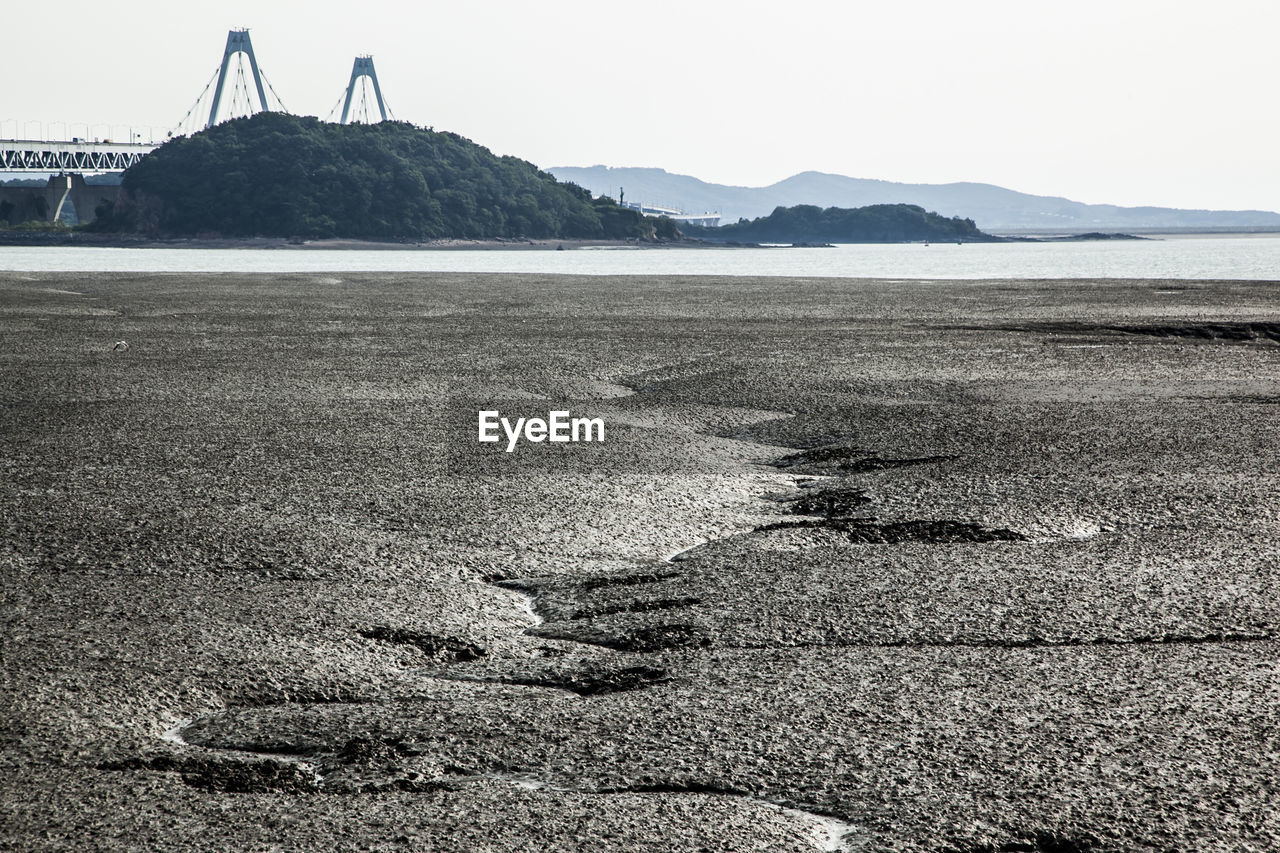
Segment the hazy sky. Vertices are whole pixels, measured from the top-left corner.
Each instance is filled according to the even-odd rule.
[[[291,112],[325,116],[341,95],[357,53],[373,53],[384,93],[397,118],[462,134],[502,154],[513,154],[545,167],[563,165],[655,166],[721,183],[758,186],[807,170],[911,182],[979,181],[1084,201],[1187,207],[1280,209],[1280,47],[1280,3],[1275,0],[1117,0],[1058,3],[934,0],[895,3],[722,0],[403,2],[392,0],[281,2],[270,0],[174,3],[170,0],[60,0],[55,17],[42,4],[10,2],[5,10],[4,73],[0,78],[0,134],[36,133],[39,121],[105,125],[167,128],[177,124],[220,62],[228,28],[249,26],[258,59]]]

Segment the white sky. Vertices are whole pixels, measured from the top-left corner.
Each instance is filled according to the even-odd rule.
[[[1187,207],[1280,209],[1280,0],[1075,0],[1069,3],[936,0],[827,2],[532,0],[457,2],[227,0],[217,3],[164,0],[60,0],[55,7],[6,1],[0,98],[0,135],[35,135],[41,122],[110,125],[121,139],[129,126],[176,126],[220,62],[228,28],[249,26],[259,62],[292,112],[324,116],[341,96],[357,52],[373,54],[384,93],[397,118],[463,134],[501,154],[514,154],[541,165],[655,166],[721,183],[757,186],[806,170],[910,182],[980,181],[1083,201]]]

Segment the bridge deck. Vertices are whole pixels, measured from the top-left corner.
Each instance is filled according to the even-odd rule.
[[[34,140],[0,140],[0,172],[68,172],[89,173],[123,171],[159,146],[151,143],[77,142],[49,142]]]

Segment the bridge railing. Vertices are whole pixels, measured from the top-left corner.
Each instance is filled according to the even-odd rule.
[[[22,121],[0,118],[0,139],[15,140],[40,140],[48,142],[121,142],[158,144],[169,137],[169,129],[142,125],[52,121]]]

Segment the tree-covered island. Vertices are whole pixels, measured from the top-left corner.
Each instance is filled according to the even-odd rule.
[[[980,231],[971,219],[947,218],[915,205],[903,204],[879,204],[857,208],[822,208],[812,205],[778,207],[768,216],[713,228],[681,224],[681,229],[686,235],[713,242],[796,243],[897,243],[930,241],[945,242],[1001,242],[1001,238]]]
[[[391,240],[530,238],[618,239],[672,239],[679,235],[672,220],[648,218],[607,198],[594,199],[586,189],[559,181],[530,163],[511,156],[500,156],[456,134],[419,128],[404,122],[341,125],[280,113],[261,113],[168,142],[125,172],[118,201],[99,212],[97,229],[169,236],[344,238]]]

